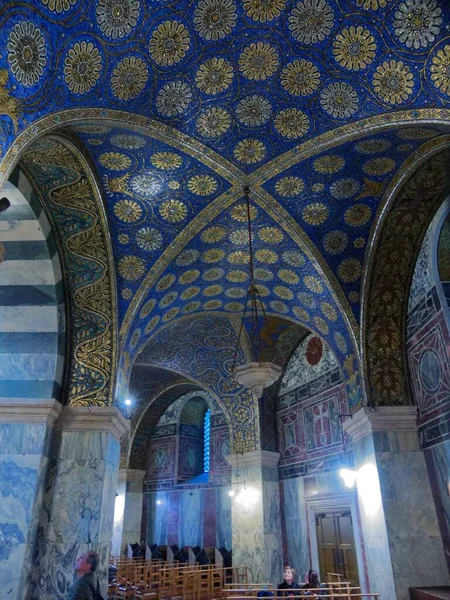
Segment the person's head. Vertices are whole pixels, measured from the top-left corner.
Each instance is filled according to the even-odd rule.
[[[287,564],[284,568],[283,576],[285,581],[290,584],[294,580],[295,572],[293,568],[292,568],[288,565]]]
[[[320,584],[319,577],[317,572],[312,570],[309,570],[307,574],[307,582],[310,588],[318,588]]]
[[[99,561],[99,556],[97,552],[92,551],[88,551],[83,554],[79,556],[75,564],[75,570],[78,576],[81,577],[86,574],[91,572],[95,572],[97,569]]]
[[[0,213],[6,211],[10,206],[10,202],[6,197],[2,197],[1,199],[0,197]]]

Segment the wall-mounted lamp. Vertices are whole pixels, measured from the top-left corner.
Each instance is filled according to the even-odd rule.
[[[245,487],[240,490],[236,496],[236,502],[247,508],[257,503],[259,499],[260,493],[259,491],[253,488],[249,487]]]
[[[356,479],[356,472],[353,470],[343,468],[339,472],[340,477],[344,480],[344,485],[345,483],[346,487],[351,488],[354,486]]]
[[[377,468],[373,463],[367,463],[357,470],[343,469],[339,470],[339,475],[343,478],[345,485],[350,488],[354,486],[355,482],[357,483],[358,495],[361,501],[367,515],[375,515],[381,506],[381,493]]]
[[[124,401],[124,402],[126,409],[126,416],[129,420],[131,417],[131,409],[132,401],[130,398],[126,398]]]

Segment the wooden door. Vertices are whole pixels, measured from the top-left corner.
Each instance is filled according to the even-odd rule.
[[[359,586],[359,581],[354,543],[353,527],[351,515],[350,511],[342,510],[344,511],[317,512],[315,516],[320,568],[320,575],[322,580],[326,581],[328,573],[336,573],[341,575],[345,581],[350,581],[353,586]]]

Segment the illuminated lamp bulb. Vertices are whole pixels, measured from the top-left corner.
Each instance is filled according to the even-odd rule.
[[[347,469],[341,469],[339,472],[340,477],[344,480],[344,483],[346,487],[351,488],[354,486],[356,479],[356,475],[355,471]]]

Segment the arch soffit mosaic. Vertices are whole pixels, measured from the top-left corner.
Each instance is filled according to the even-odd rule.
[[[450,189],[450,180],[448,168],[450,161],[449,137],[445,136],[440,142],[427,144],[419,154],[392,183],[386,194],[382,207],[382,220],[378,229],[373,231],[370,256],[367,261],[364,278],[366,291],[361,329],[366,391],[368,399],[375,405],[410,404],[407,361],[405,355],[406,317],[410,287],[418,254],[429,225]]]
[[[72,141],[62,135],[51,135],[40,139],[29,145],[20,156],[20,165],[42,203],[53,229],[62,261],[62,267],[69,310],[68,318],[70,358],[66,363],[65,401],[72,405],[112,404],[114,396],[117,355],[116,283],[113,256],[106,215],[97,184],[88,164]]]

